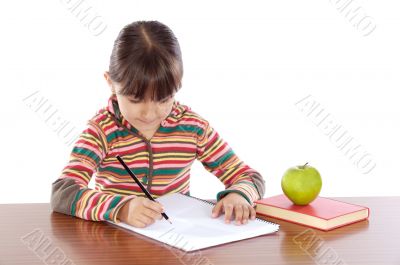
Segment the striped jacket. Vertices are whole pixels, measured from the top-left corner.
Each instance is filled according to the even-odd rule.
[[[260,174],[240,160],[230,147],[207,121],[189,107],[175,100],[170,113],[161,123],[158,129],[151,139],[148,139],[121,115],[116,97],[114,94],[109,98],[107,107],[102,108],[88,121],[88,125],[80,135],[72,150],[68,164],[63,169],[61,175],[52,185],[51,204],[53,210],[62,213],[93,221],[100,221],[109,220],[115,222],[120,222],[116,217],[119,210],[127,201],[135,197],[144,195],[139,187],[118,162],[115,156],[119,154],[152,195],[156,198],[165,194],[178,192],[188,194],[190,189],[190,168],[195,159],[199,160],[207,170],[217,177],[225,185],[225,189],[217,194],[217,200],[221,199],[224,195],[230,192],[237,192],[246,198],[248,202],[254,206],[254,201],[263,197],[265,189],[265,182]],[[95,174],[95,189],[88,188],[88,183]]]

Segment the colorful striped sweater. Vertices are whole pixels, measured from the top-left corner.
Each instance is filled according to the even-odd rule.
[[[161,123],[158,129],[151,139],[148,139],[125,119],[120,112],[116,96],[112,95],[108,101],[108,106],[99,110],[93,118],[88,121],[87,128],[81,133],[72,150],[69,162],[62,171],[61,176],[52,184],[51,205],[54,211],[93,221],[100,221],[109,220],[115,222],[120,222],[116,217],[119,210],[127,201],[135,197],[144,195],[139,187],[118,162],[116,155],[120,155],[152,195],[156,198],[165,194],[178,192],[190,195],[190,168],[195,159],[199,160],[207,170],[213,174],[225,185],[225,189],[217,194],[217,200],[221,199],[224,195],[230,192],[237,192],[246,198],[248,202],[254,206],[254,201],[263,197],[265,189],[265,182],[260,174],[243,162],[239,158],[211,125],[208,121],[195,112],[189,107],[175,100],[170,113]],[[88,183],[95,174],[95,189],[88,188]]]

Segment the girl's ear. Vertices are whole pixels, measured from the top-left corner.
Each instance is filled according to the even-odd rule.
[[[111,79],[108,71],[105,71],[104,73],[104,77],[111,90],[112,94],[116,94],[115,90],[114,85]]]

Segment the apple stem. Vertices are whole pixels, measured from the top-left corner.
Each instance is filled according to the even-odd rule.
[[[305,167],[308,163],[309,162],[306,163],[301,167],[305,168]]]

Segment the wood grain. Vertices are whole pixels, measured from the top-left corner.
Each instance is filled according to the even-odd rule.
[[[266,219],[280,224],[280,232],[273,234],[240,241],[189,253],[183,252],[142,236],[102,222],[92,222],[61,214],[51,212],[49,204],[0,204],[0,264],[63,264],[63,260],[72,264],[227,264],[363,264],[400,264],[400,230],[398,226],[400,222],[400,197],[355,197],[353,198],[335,198],[340,200],[370,207],[371,215],[368,221],[363,221],[328,232],[321,231],[271,218]]]

